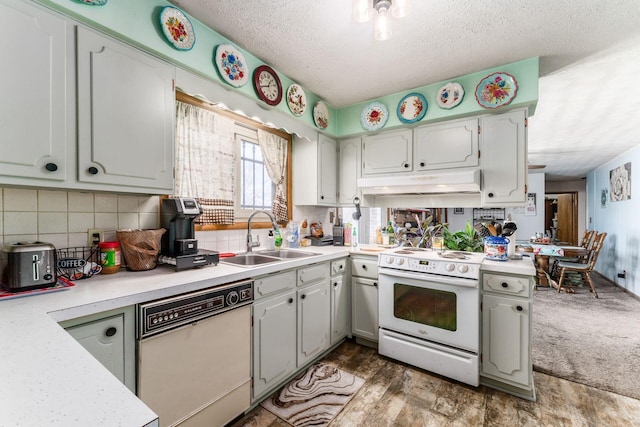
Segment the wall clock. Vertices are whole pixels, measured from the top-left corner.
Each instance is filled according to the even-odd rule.
[[[283,95],[281,82],[276,72],[270,66],[263,65],[256,68],[253,74],[253,80],[254,88],[259,98],[268,104],[274,106],[280,103]]]

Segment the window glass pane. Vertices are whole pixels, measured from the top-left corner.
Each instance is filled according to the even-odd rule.
[[[270,179],[266,170],[260,148],[257,143],[242,139],[241,158],[242,181],[240,186],[241,196],[241,208],[249,210],[258,209],[271,209],[272,204],[273,184]]]

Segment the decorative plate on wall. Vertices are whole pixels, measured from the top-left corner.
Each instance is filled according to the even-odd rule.
[[[244,55],[234,46],[230,44],[222,44],[217,46],[215,53],[215,63],[222,79],[229,84],[235,87],[240,87],[246,84],[249,78],[249,74]]]
[[[74,0],[77,2],[90,5],[94,5],[101,6],[106,4],[107,2],[107,0]]]
[[[170,6],[167,6],[162,9],[160,16],[160,23],[164,34],[168,41],[178,50],[190,50],[195,43],[195,34],[191,23],[181,10]]]
[[[454,82],[448,82],[439,89],[436,97],[436,101],[439,107],[445,109],[451,109],[455,107],[461,103],[463,99],[464,95],[464,90],[461,84]]]
[[[317,127],[321,129],[325,129],[328,127],[329,119],[329,113],[328,109],[326,105],[323,101],[318,101],[315,105],[313,109],[313,116],[314,122]]]
[[[428,104],[426,99],[422,94],[416,93],[410,93],[402,98],[397,107],[397,114],[400,121],[404,123],[413,123],[422,119],[425,115],[428,108]]]
[[[306,95],[302,87],[297,84],[292,84],[287,91],[287,104],[290,110],[294,116],[301,116],[306,111],[307,105]]]
[[[259,98],[268,104],[274,106],[280,103],[283,94],[281,82],[276,72],[270,67],[266,65],[262,65],[255,69],[253,75],[253,82],[254,88]]]
[[[387,109],[385,105],[379,102],[373,102],[365,106],[361,114],[361,123],[362,127],[366,130],[373,131],[380,129],[385,125],[388,119],[388,113]]]
[[[510,74],[502,72],[498,72],[490,75],[481,80],[476,87],[475,96],[478,104],[485,108],[494,109],[509,104],[516,96],[518,87],[515,78]]]

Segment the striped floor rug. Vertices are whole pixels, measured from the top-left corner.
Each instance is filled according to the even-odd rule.
[[[327,426],[333,419],[351,399],[364,383],[363,379],[330,365],[322,363],[317,363],[298,376],[270,397],[261,403],[263,407],[291,425],[296,427],[301,426]]]

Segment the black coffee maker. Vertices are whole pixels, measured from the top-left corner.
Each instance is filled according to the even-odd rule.
[[[219,260],[218,252],[201,249],[198,249],[198,242],[195,237],[194,222],[202,212],[202,208],[194,198],[177,197],[162,199],[161,210],[161,226],[167,230],[162,239],[161,254],[159,258],[159,262],[176,266],[176,271],[211,264],[217,264]]]

